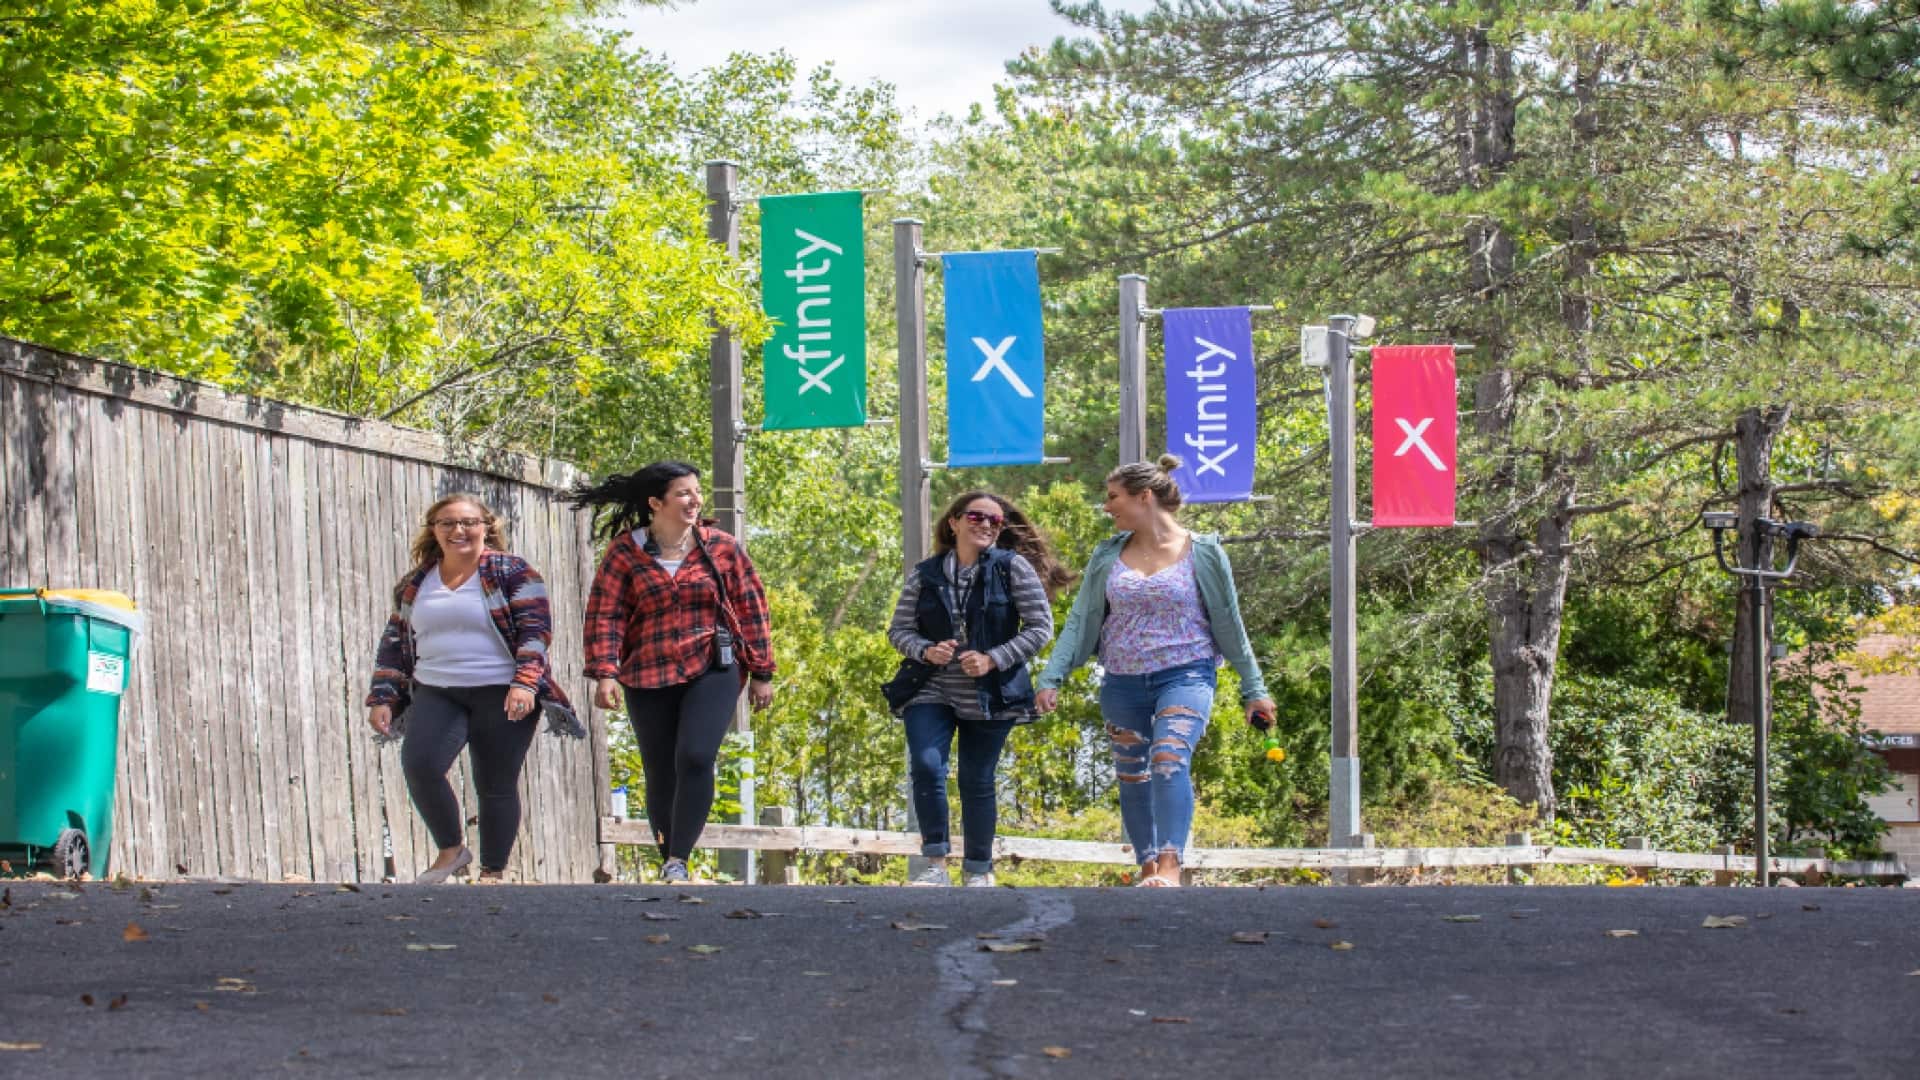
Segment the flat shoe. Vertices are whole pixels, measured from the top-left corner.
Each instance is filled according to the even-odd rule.
[[[472,862],[471,849],[463,846],[460,852],[450,864],[443,868],[423,870],[415,879],[415,883],[430,885],[444,884],[452,875],[467,868]]]

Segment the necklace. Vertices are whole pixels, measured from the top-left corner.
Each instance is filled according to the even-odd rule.
[[[663,543],[656,532],[654,539],[657,545],[661,548],[662,552],[670,551],[676,554],[684,555],[689,548],[692,538],[692,531],[690,527],[683,533],[677,542],[669,543]]]

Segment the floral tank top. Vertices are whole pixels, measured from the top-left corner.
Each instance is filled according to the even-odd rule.
[[[1209,623],[1196,583],[1191,545],[1180,560],[1148,578],[1119,560],[1115,562],[1106,587],[1108,614],[1102,629],[1100,656],[1102,668],[1113,674],[1140,675],[1205,661],[1218,661]]]

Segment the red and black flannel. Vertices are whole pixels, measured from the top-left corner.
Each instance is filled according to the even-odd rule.
[[[735,640],[734,654],[743,671],[770,677],[775,668],[770,639],[770,619],[764,588],[745,550],[727,533],[702,525],[698,535],[708,554],[692,547],[677,574],[671,577],[656,559],[642,550],[629,531],[615,538],[595,575],[587,605],[585,623],[586,674],[593,679],[612,678],[631,688],[652,689],[690,682],[711,667],[714,657],[713,634],[720,605],[712,570],[720,568],[727,602],[726,620]]]

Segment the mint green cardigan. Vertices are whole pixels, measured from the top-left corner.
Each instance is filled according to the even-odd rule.
[[[1192,535],[1195,577],[1216,648],[1239,675],[1242,704],[1270,697],[1244,627],[1229,561],[1216,533]],[[1057,689],[1070,673],[1097,653],[1106,613],[1106,586],[1113,567],[1131,533],[1121,532],[1100,542],[1092,553],[1072,609],[1056,641],[1047,664],[1038,681],[1039,689]]]

